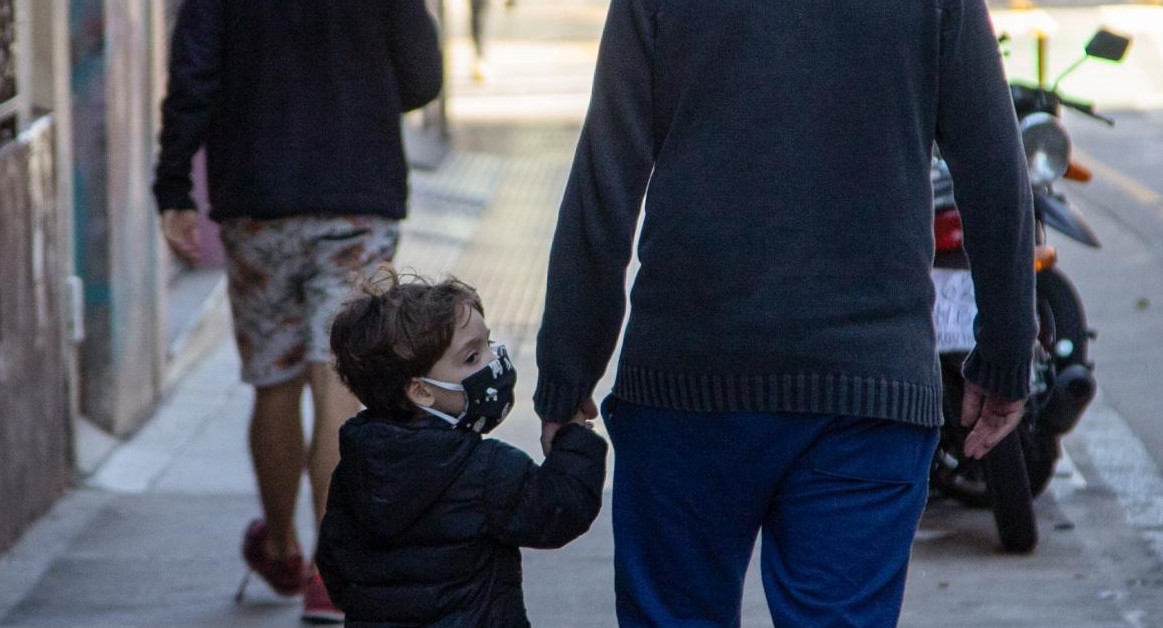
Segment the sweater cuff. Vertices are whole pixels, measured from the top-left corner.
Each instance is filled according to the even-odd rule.
[[[980,386],[990,393],[1012,401],[1025,400],[1030,392],[1030,372],[1032,360],[1032,351],[1022,359],[1003,361],[990,361],[983,357],[976,347],[970,354],[963,365],[962,370],[965,379]]]
[[[152,188],[159,213],[168,210],[177,210],[196,209],[197,206],[191,195],[188,182],[176,181],[159,174]]]
[[[537,387],[534,396],[534,410],[542,420],[548,422],[561,423],[568,422],[575,414],[583,402],[592,393],[592,386],[587,388],[561,381],[552,381],[543,376],[538,379]]]
[[[189,194],[163,195],[159,194],[156,198],[157,204],[157,208],[159,213],[171,210],[196,210],[197,206],[195,202]]]

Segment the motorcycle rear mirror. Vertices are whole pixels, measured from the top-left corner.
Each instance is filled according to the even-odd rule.
[[[1105,29],[1100,29],[1086,46],[1086,56],[1118,62],[1123,60],[1131,43],[1131,38],[1119,35]]]
[[[1052,87],[1052,91],[1057,92],[1058,87],[1065,78],[1081,66],[1087,59],[1098,58],[1115,62],[1121,62],[1125,57],[1131,42],[1131,37],[1120,35],[1103,28],[1096,33],[1088,44],[1085,50],[1085,56],[1081,58],[1060,75]]]

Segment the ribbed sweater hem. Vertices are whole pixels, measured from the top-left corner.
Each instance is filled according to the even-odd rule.
[[[895,380],[830,373],[799,373],[756,375],[688,375],[620,364],[614,389],[615,396],[631,403],[653,407],[690,412],[718,412],[832,414],[898,421],[928,427],[942,425],[942,403],[940,386]]]
[[[932,428],[942,425],[942,391],[940,385],[831,373],[799,373],[756,375],[695,375],[643,368],[622,364],[618,368],[613,394],[618,398],[639,405],[688,412],[725,413],[787,413],[840,415],[899,421]],[[560,421],[569,419],[592,388],[541,378],[534,399],[536,412],[547,421]]]

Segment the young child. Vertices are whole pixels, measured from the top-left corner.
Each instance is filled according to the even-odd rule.
[[[346,626],[528,627],[523,598],[519,547],[559,548],[587,531],[600,509],[607,444],[578,417],[558,431],[543,465],[537,466],[524,452],[498,440],[481,438],[503,420],[512,406],[516,373],[504,347],[491,344],[480,298],[470,286],[452,279],[435,284],[416,278],[404,282],[391,270],[383,280],[370,283],[336,315],[330,339],[340,377],[368,409],[351,418],[340,430],[341,460],[333,476],[318,546],[317,564],[333,602],[346,613]]]

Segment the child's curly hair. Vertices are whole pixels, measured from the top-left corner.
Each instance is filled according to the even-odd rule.
[[[447,349],[467,307],[471,307],[483,315],[483,306],[475,289],[451,276],[436,284],[416,274],[398,274],[389,262],[377,267],[344,305],[332,324],[330,340],[336,369],[341,380],[369,410],[376,414],[402,418],[411,416],[415,407],[404,394],[410,379],[426,375]]]

